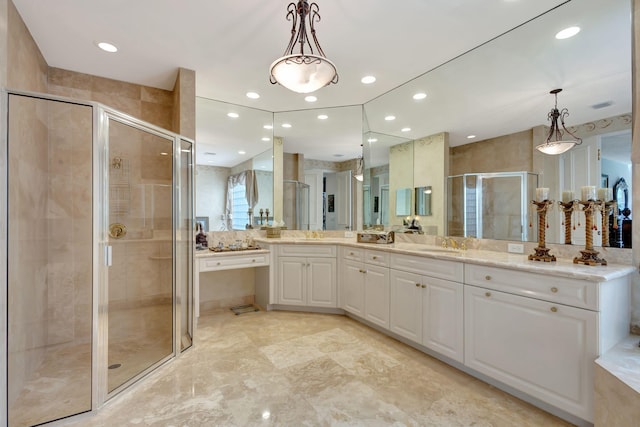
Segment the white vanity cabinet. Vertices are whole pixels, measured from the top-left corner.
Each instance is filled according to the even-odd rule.
[[[389,327],[389,253],[361,248],[340,247],[341,264],[340,283],[341,293],[341,305],[344,310],[367,320],[386,329]]]
[[[390,283],[390,330],[395,333],[433,350],[436,352],[462,363],[464,358],[463,345],[463,319],[464,315],[463,294],[463,267],[461,263],[394,254],[391,258]],[[396,270],[400,267],[411,271]]]
[[[335,245],[282,245],[278,247],[277,270],[277,300],[279,304],[287,305],[337,308],[336,249]]]
[[[594,359],[625,336],[628,331],[628,279],[624,277],[605,282],[594,282],[519,271],[467,264],[465,270],[464,304],[465,308],[465,365],[492,378],[582,419],[593,422]]]

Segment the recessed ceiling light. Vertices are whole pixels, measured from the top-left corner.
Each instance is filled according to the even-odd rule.
[[[318,115],[317,118],[320,120],[324,120],[328,119],[328,115],[324,114],[320,114],[322,115]]]
[[[273,126],[269,124],[265,125],[262,127],[265,129],[273,129]]]
[[[579,33],[580,29],[580,27],[574,26],[573,27],[569,27],[558,32],[555,36],[556,39],[566,39],[574,36]]]
[[[369,138],[367,141],[371,143],[376,142],[379,140],[376,138]]]
[[[232,112],[231,112],[227,114],[228,117],[233,118],[238,118],[239,116],[239,114]]]
[[[283,123],[281,126],[284,128],[291,128],[292,126],[291,124],[287,123]]]
[[[396,117],[392,115],[388,115],[390,116],[386,116],[384,119],[387,121],[392,121],[396,119]]]
[[[414,93],[413,98],[414,100],[418,100],[425,99],[427,96],[427,94],[423,92],[420,92],[415,94]]]
[[[369,75],[362,78],[361,81],[364,84],[371,84],[375,82],[376,80],[377,79],[373,76],[371,76]]]
[[[467,139],[471,139],[476,138],[476,135],[469,135],[468,134]]]
[[[411,131],[411,128],[407,127],[403,128],[400,130],[403,132],[407,132]]]
[[[242,155],[246,154],[246,152],[242,150],[241,150],[237,152],[239,153],[238,154]]]
[[[97,46],[104,51],[111,53],[114,53],[118,51],[118,48],[114,45],[110,43],[106,42],[99,42],[98,41]]]
[[[270,139],[269,137],[263,137],[262,140],[263,141],[267,142],[271,140]]]
[[[251,99],[256,99],[260,98],[260,95],[258,93],[254,92],[248,92],[247,91],[246,96]]]
[[[309,95],[304,98],[306,102],[315,102],[317,101],[317,97],[312,95]]]

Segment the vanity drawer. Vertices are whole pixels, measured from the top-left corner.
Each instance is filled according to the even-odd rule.
[[[280,256],[288,256],[311,257],[336,257],[336,245],[314,245],[300,244],[298,245],[281,245],[278,252]]]
[[[261,253],[263,254],[243,255],[218,255],[211,257],[203,258],[199,260],[200,266],[199,272],[245,268],[250,267],[265,266],[269,265],[269,253]]]
[[[361,248],[344,247],[340,247],[340,255],[341,259],[355,261],[364,261],[365,254],[365,250]]]
[[[395,254],[391,254],[390,259],[390,264],[391,268],[403,271],[416,273],[422,275],[458,282],[462,283],[464,269],[463,264],[459,262],[436,259],[417,256]]]
[[[582,308],[586,308],[594,310],[598,310],[597,293],[598,283],[582,280],[565,278],[506,269],[466,264],[465,269],[465,284],[473,285],[506,292]]]
[[[365,255],[364,262],[368,264],[376,265],[385,267],[389,267],[390,254],[386,252],[376,251],[370,250],[366,250]]]

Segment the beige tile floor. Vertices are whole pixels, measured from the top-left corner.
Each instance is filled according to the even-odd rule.
[[[286,312],[258,312],[236,316],[226,310],[200,318],[196,346],[171,363],[111,401],[95,415],[67,424],[77,426],[256,426],[502,426],[567,426],[565,422],[344,316]]]

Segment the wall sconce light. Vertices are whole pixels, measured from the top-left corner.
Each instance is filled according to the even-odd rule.
[[[567,108],[563,108],[562,110],[558,110],[557,105],[557,94],[563,90],[561,89],[554,89],[549,92],[555,96],[555,105],[548,115],[548,120],[551,120],[550,130],[545,142],[537,146],[536,149],[545,154],[554,155],[562,154],[575,146],[581,144],[582,140],[569,131],[565,125],[564,118],[569,115]],[[574,139],[564,138],[566,133]],[[560,119],[562,130],[560,127],[557,120]]]
[[[287,8],[288,12],[286,16],[287,20],[292,21],[291,38],[283,56],[272,63],[270,67],[270,81],[273,85],[277,83],[297,93],[310,93],[330,84],[338,82],[338,76],[336,67],[331,61],[327,59],[317,39],[314,25],[314,21],[320,21],[319,8],[316,2],[310,4],[305,0],[300,0],[296,3],[290,3]],[[299,53],[294,53],[295,47],[299,45]]]

